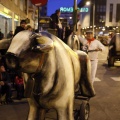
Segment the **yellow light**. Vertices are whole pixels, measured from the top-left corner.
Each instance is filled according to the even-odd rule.
[[[1,15],[7,18],[13,18],[11,16],[1,11],[0,10],[0,15]]]
[[[14,21],[18,21],[18,19],[14,19]]]
[[[18,17],[19,16],[15,15],[15,19],[18,19]]]
[[[4,12],[8,14],[9,12],[9,10],[5,8],[4,7]]]

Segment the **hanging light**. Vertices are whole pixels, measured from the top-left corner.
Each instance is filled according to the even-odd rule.
[[[91,4],[90,0],[87,0],[86,3],[87,7],[88,6]]]

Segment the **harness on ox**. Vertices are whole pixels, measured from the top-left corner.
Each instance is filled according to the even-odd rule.
[[[38,70],[42,69],[43,64],[45,59],[45,53],[40,53],[42,54],[40,59],[39,66],[37,68],[35,73],[30,75],[26,84],[26,87],[24,93],[25,97],[30,98],[33,92],[33,94],[38,96],[41,94],[36,92],[37,91],[33,91],[34,85],[35,80],[34,82],[34,77],[37,73],[38,75]]]
[[[35,83],[34,78],[39,72],[38,71],[42,69],[43,64],[45,63],[45,57],[46,59],[45,54],[44,52],[39,53],[41,54],[40,57],[39,65],[38,66],[35,73],[32,73],[29,77],[26,84],[25,92],[24,93],[25,97],[30,98],[33,92],[33,95],[37,95],[37,96],[41,95],[41,93],[37,91],[32,90],[34,89],[34,81]],[[30,39],[32,39],[36,38],[36,42],[38,43],[37,46],[36,46],[33,48],[31,49],[36,52],[42,50],[43,49],[44,50],[45,48],[47,53],[47,47],[45,47],[51,43],[47,43],[47,41],[44,42],[45,38],[43,37],[46,37],[41,35],[42,34],[33,34]],[[40,38],[42,36],[42,40],[39,40],[39,36]],[[42,41],[42,46],[41,44]],[[38,36],[38,40],[37,38]]]

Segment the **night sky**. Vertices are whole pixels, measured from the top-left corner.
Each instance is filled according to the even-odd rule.
[[[74,4],[74,0],[48,0],[48,8],[47,15],[49,16],[57,10],[55,9],[59,9],[61,7],[72,7]],[[78,3],[82,0],[77,0],[77,4]]]

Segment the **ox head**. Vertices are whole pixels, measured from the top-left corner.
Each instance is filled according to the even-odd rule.
[[[23,31],[21,32],[20,32],[13,38],[11,43],[6,54],[6,63],[8,67],[12,69],[15,69],[22,66],[20,66],[21,59],[20,61],[20,57],[22,54],[31,52],[32,54],[34,51],[34,54],[37,50],[37,54],[39,52],[45,53],[43,52],[47,52],[53,48],[53,43],[52,39],[48,38],[50,37],[43,36],[39,33],[33,33],[29,31]],[[35,56],[31,56],[31,60],[32,58],[33,57]],[[27,58],[29,56],[26,56],[26,60]]]

